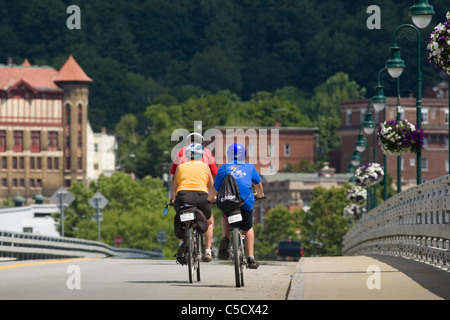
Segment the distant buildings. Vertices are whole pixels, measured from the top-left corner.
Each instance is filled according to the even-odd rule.
[[[73,181],[80,181],[86,184],[91,180],[97,178],[101,172],[107,173],[114,169],[114,154],[112,138],[103,134],[93,134],[88,121],[89,84],[94,80],[90,79],[71,55],[59,71],[47,66],[33,66],[26,60],[20,65],[14,65],[11,60],[5,65],[0,65],[0,201],[4,199],[12,199],[19,194],[28,201],[39,194],[49,198],[60,186],[70,187]]]
[[[431,180],[447,174],[449,169],[449,131],[448,82],[443,82],[433,88],[426,88],[425,93],[427,93],[422,100],[422,127],[424,134],[424,148],[422,152],[422,181]],[[352,153],[354,151],[360,124],[364,122],[369,100],[355,100],[343,101],[340,106],[341,126],[338,131],[341,141],[341,148],[330,156],[330,164],[339,172],[346,172],[349,164]],[[401,156],[401,179],[402,189],[416,185],[417,171],[417,155],[412,153],[406,153]],[[387,120],[395,120],[397,113],[397,98],[387,96],[386,111],[375,112],[372,105],[370,109],[374,120],[377,124],[384,121],[384,112]],[[416,97],[401,97],[400,102],[403,112],[401,117],[416,125]],[[396,190],[397,180],[397,156],[387,155],[387,170],[393,178],[394,187]],[[373,162],[374,135],[368,136],[364,134],[368,144],[365,152],[360,154],[364,162]],[[383,165],[383,154],[375,139],[377,162]]]

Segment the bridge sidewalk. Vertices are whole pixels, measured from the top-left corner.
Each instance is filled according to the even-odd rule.
[[[302,258],[299,263],[294,274],[287,300],[413,300],[417,299],[424,300],[433,300],[450,299],[450,273],[426,264],[401,258],[384,256],[344,256],[340,257],[320,257]]]

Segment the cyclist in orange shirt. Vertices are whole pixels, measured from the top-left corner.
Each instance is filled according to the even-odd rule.
[[[214,221],[212,213],[212,203],[207,200],[210,189],[213,187],[213,178],[209,166],[201,160],[205,149],[201,144],[193,143],[186,148],[185,153],[189,161],[179,164],[175,171],[175,178],[172,184],[172,194],[177,196],[172,200],[177,213],[180,207],[186,204],[194,205],[203,212],[208,222],[208,228],[205,234],[205,254],[202,260],[209,263],[212,260],[211,247],[213,232]],[[177,254],[177,259],[183,250],[183,239],[180,239],[180,248]],[[177,219],[175,219],[175,224],[177,223]]]

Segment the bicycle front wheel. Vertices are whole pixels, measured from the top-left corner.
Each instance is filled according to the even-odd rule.
[[[243,265],[242,261],[243,261],[241,246],[242,246],[242,241],[240,232],[239,228],[235,227],[232,232],[233,246],[233,256],[235,273],[235,277],[236,287],[240,287],[244,285],[243,280]]]

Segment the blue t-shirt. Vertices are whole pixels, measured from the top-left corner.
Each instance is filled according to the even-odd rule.
[[[241,196],[245,201],[244,205],[241,208],[244,210],[249,211],[253,210],[253,206],[255,199],[252,190],[252,183],[256,185],[261,182],[261,178],[254,165],[249,163],[239,162],[233,161],[226,164],[222,165],[219,169],[214,182],[214,187],[218,192],[227,174],[231,172],[231,175],[236,179],[240,192]]]

